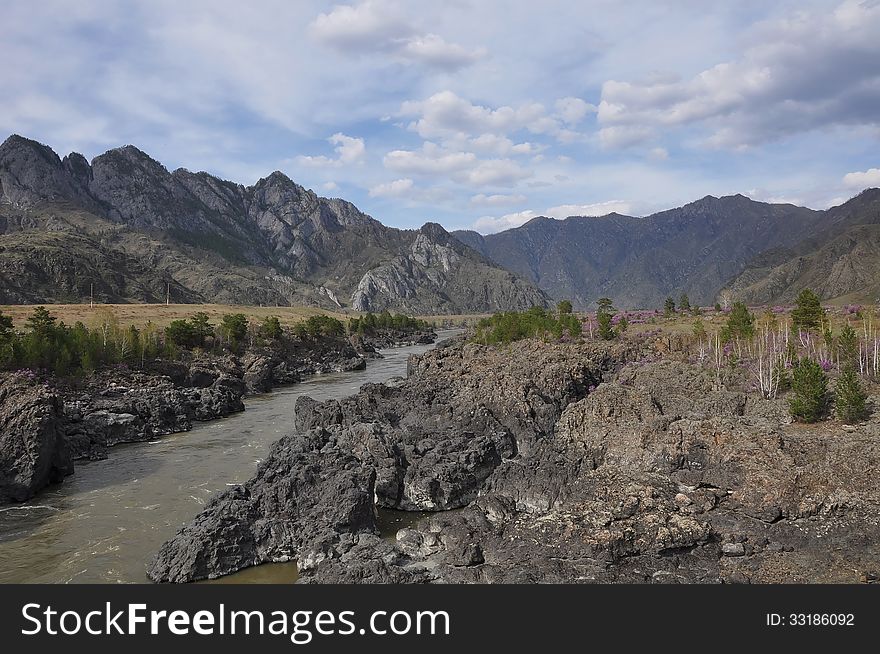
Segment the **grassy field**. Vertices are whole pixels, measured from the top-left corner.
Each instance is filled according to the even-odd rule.
[[[311,316],[320,314],[329,315],[345,322],[351,317],[363,315],[354,311],[337,312],[306,306],[285,307],[233,306],[217,304],[95,304],[93,308],[86,304],[45,304],[46,310],[70,326],[79,321],[90,327],[103,321],[108,312],[113,313],[122,325],[133,324],[140,327],[150,322],[162,328],[175,319],[187,319],[197,312],[205,312],[213,323],[218,323],[224,314],[243,313],[252,321],[259,322],[269,316],[277,316],[283,325],[290,326]],[[470,324],[483,315],[453,315],[417,316],[436,326]],[[0,305],[0,312],[13,318],[15,327],[21,328],[36,305]]]

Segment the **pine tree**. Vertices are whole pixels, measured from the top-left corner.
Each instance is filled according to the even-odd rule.
[[[675,303],[672,297],[667,297],[664,304],[664,316],[668,318],[676,313],[676,308]]]
[[[795,365],[792,372],[792,388],[794,395],[789,401],[791,414],[794,419],[801,422],[811,423],[816,422],[825,415],[827,408],[827,376],[819,364],[810,359],[802,358]]]
[[[793,329],[814,329],[820,326],[824,320],[825,314],[818,297],[811,289],[803,289],[797,297],[795,309],[791,313]]]
[[[838,419],[848,423],[858,422],[866,417],[868,413],[867,406],[867,395],[860,383],[857,373],[852,365],[848,364],[844,368],[837,382],[835,394],[835,411]]]
[[[679,311],[686,312],[691,310],[691,307],[688,296],[687,294],[681,294],[679,301]]]
[[[557,310],[560,315],[565,314],[571,314],[573,309],[572,304],[569,300],[561,300],[557,305]]]
[[[840,361],[843,366],[854,366],[858,363],[859,351],[859,342],[858,337],[853,327],[848,322],[841,331],[838,341],[838,352]]]
[[[740,302],[735,302],[728,317],[727,323],[722,331],[723,340],[727,341],[737,338],[749,338],[754,335],[754,318],[744,303]]]

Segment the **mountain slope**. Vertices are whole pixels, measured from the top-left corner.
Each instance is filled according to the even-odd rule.
[[[439,225],[428,224],[418,230],[389,229],[344,200],[322,198],[277,172],[249,187],[181,169],[172,172],[132,145],[110,150],[89,162],[76,153],[61,159],[48,147],[14,135],[0,145],[0,271],[15,278],[0,282],[0,302],[68,301],[86,298],[93,283],[99,300],[114,301],[153,301],[163,297],[169,284],[176,301],[215,301],[229,303],[310,303],[367,310],[397,309],[420,313],[477,312],[501,309],[520,309],[550,301],[544,293],[449,236]]]
[[[810,234],[791,247],[772,250],[753,260],[742,273],[730,282],[729,287],[736,296],[752,304],[791,303],[802,288],[810,288],[816,291],[822,299],[842,299],[857,302],[877,302],[880,297],[880,189],[868,189],[842,205],[828,209]]]
[[[485,236],[470,232],[455,232],[456,237],[501,265],[534,282],[552,296],[570,298],[579,307],[593,307],[597,299],[604,296],[612,297],[620,308],[660,307],[665,297],[687,293],[692,301],[703,304],[714,302],[718,292],[730,278],[740,273],[755,256],[769,248],[790,246],[821,220],[822,213],[801,207],[757,202],[740,195],[717,198],[708,196],[690,204],[642,218],[611,214],[600,217],[570,217],[562,221],[539,216],[520,227]]]

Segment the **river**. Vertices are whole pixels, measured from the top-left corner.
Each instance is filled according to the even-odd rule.
[[[75,474],[62,483],[48,488],[28,503],[0,507],[0,583],[146,583],[145,566],[164,541],[191,519],[214,493],[247,480],[275,441],[292,429],[295,400],[302,394],[321,400],[351,396],[363,383],[380,382],[406,374],[407,357],[430,350],[431,344],[383,350],[384,358],[368,362],[367,370],[314,376],[303,382],[246,400],[246,411],[223,419],[196,424],[191,431],[168,436],[154,442],[126,444],[112,448],[106,461],[77,462]],[[296,578],[295,564],[274,564],[252,568],[226,579],[238,583],[293,582]],[[382,510],[379,525],[386,536],[418,519],[419,515]],[[440,332],[441,339],[455,332]]]

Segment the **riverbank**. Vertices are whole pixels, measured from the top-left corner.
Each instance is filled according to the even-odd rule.
[[[246,410],[217,420],[194,423],[191,430],[148,441],[113,446],[107,459],[77,462],[77,473],[45,489],[28,502],[0,507],[0,583],[145,583],[145,566],[157,549],[208,502],[213,495],[249,479],[275,442],[287,434],[294,423],[295,401],[304,394],[323,401],[354,395],[362,384],[384,382],[405,375],[409,356],[426,352],[432,344],[384,350],[382,358],[368,360],[366,370],[320,374],[304,378],[300,383],[276,387],[272,392],[244,397]],[[232,577],[232,582],[289,581],[288,568],[271,566],[254,576]]]
[[[241,355],[204,352],[183,352],[178,360],[148,360],[140,370],[132,370],[125,366],[106,368],[81,378],[60,378],[28,371],[0,374],[0,503],[26,501],[48,485],[59,482],[74,472],[76,460],[106,458],[109,449],[119,444],[150,441],[169,434],[189,431],[195,423],[219,419],[244,410],[244,397],[296,382],[316,374],[364,370],[367,358],[379,357],[375,343],[384,347],[408,346],[413,339],[432,343],[434,332],[383,334],[378,342],[364,337],[354,344],[346,337],[298,338],[288,335],[269,345],[247,348]]]
[[[880,467],[880,418],[851,426],[832,421],[815,425],[792,424],[784,400],[765,400],[748,389],[748,379],[734,370],[717,372],[657,349],[649,342],[588,342],[563,344],[522,341],[504,347],[454,343],[412,359],[407,380],[363,386],[353,397],[323,401],[302,397],[297,404],[295,432],[280,440],[249,482],[214,497],[193,520],[162,546],[148,572],[154,581],[179,582],[222,575],[268,561],[295,560],[303,583],[435,583],[588,582],[681,583],[870,582],[880,580],[880,493],[873,478]],[[418,525],[400,530],[393,544],[379,537],[376,507],[435,512]]]

